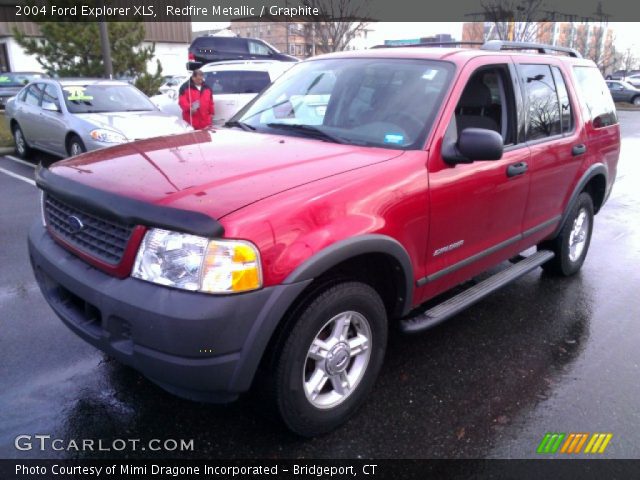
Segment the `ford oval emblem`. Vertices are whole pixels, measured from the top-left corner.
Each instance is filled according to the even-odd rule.
[[[67,217],[67,223],[70,230],[72,234],[76,234],[82,230],[83,230],[85,226],[81,220],[78,217],[71,215]]]

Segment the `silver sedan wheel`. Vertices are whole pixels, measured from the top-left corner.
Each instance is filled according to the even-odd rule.
[[[70,150],[71,156],[75,156],[80,154],[83,153],[83,149],[81,145],[76,142],[72,142],[70,148]]]
[[[24,155],[26,151],[26,142],[20,128],[16,128],[15,132],[14,133],[16,148],[17,152],[21,155]]]
[[[583,252],[586,245],[589,228],[590,219],[586,209],[582,208],[575,217],[569,239],[569,257],[570,261],[575,262],[579,259]]]
[[[640,97],[637,97],[633,99],[633,104],[637,106],[640,106]]]
[[[372,335],[369,323],[363,315],[354,311],[347,311],[339,314],[330,319],[320,330],[316,335],[309,348],[303,371],[303,384],[306,397],[313,406],[320,409],[327,409],[332,408],[344,402],[357,387],[364,375],[370,359]]]

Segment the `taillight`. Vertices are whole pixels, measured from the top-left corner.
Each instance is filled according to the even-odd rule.
[[[194,53],[190,52],[188,54],[188,61],[195,61],[195,57]]]

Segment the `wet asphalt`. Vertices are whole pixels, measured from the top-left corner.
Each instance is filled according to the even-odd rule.
[[[536,448],[546,432],[609,432],[614,435],[602,458],[640,458],[640,169],[637,154],[640,149],[640,112],[620,112],[623,146],[618,176],[611,198],[596,219],[589,255],[580,274],[570,279],[551,278],[538,269],[449,321],[423,334],[408,337],[392,331],[385,364],[372,394],[360,412],[344,426],[323,437],[307,440],[288,433],[258,395],[250,394],[229,405],[209,405],[182,400],[162,391],[135,371],[110,360],[67,330],[45,303],[31,274],[26,247],[26,231],[39,212],[37,189],[27,183],[0,173],[0,458],[139,458],[512,458],[536,458]],[[193,452],[127,452],[19,451],[13,446],[16,435],[47,434],[60,439],[104,439],[107,445],[114,439],[194,439]],[[0,167],[26,177],[33,176],[32,168],[0,158]]]

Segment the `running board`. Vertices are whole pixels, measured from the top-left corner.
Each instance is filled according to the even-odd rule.
[[[401,320],[400,329],[405,333],[416,333],[430,328],[448,319],[509,283],[530,272],[553,258],[555,253],[547,250],[541,250],[519,261],[510,267],[495,274],[470,288],[418,315]]]

